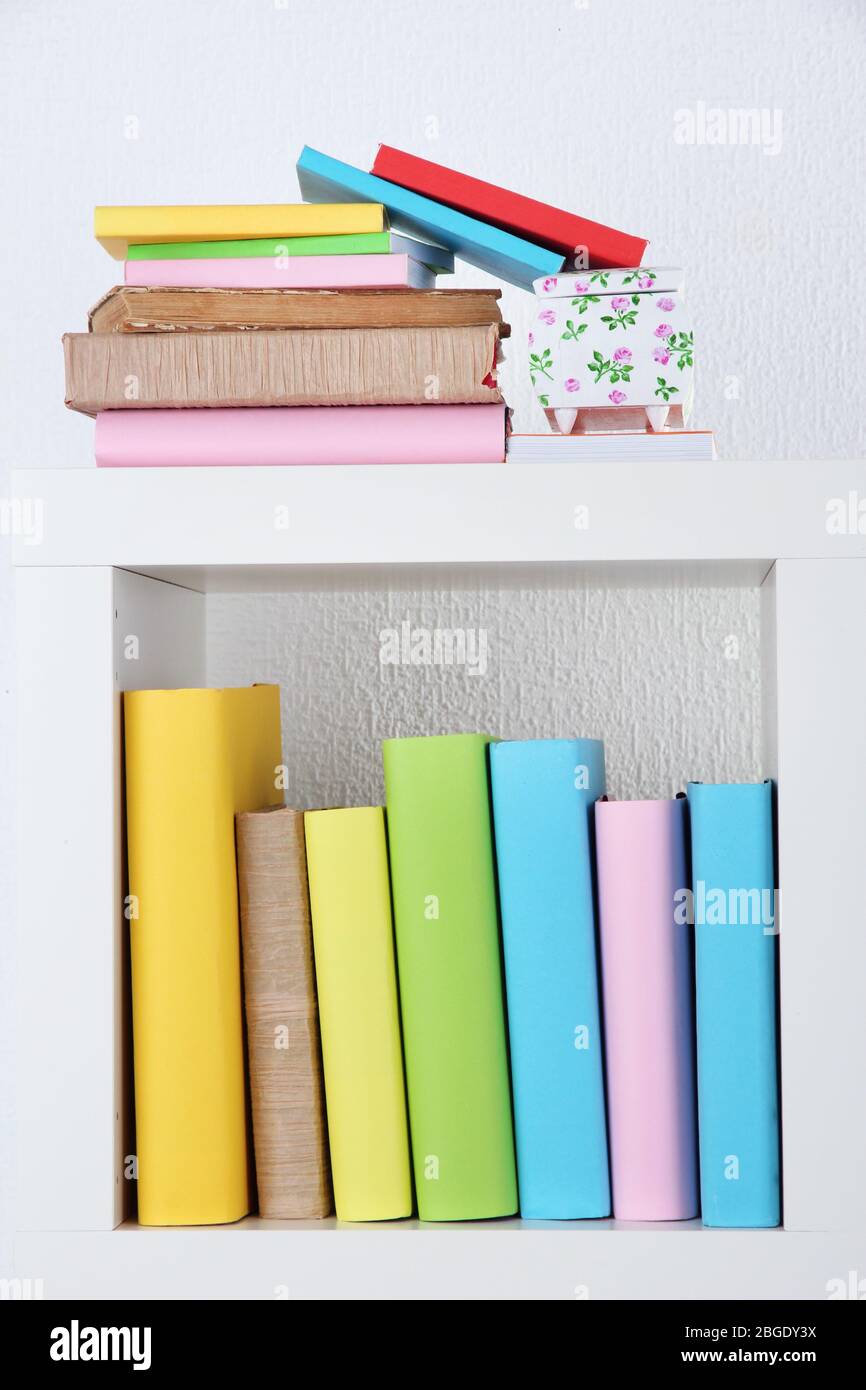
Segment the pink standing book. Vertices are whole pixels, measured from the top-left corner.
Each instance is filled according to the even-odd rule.
[[[681,800],[596,802],[595,818],[610,1154],[614,1216],[626,1220],[682,1220],[698,1213],[692,988],[690,926],[684,918],[682,890],[688,887],[685,858],[685,801]]]
[[[502,463],[504,458],[505,408],[501,405],[441,405],[424,405],[112,410],[96,414],[96,464],[101,467],[230,466],[365,464]]]
[[[220,288],[278,288],[301,289],[332,288],[408,288],[427,289],[435,287],[435,273],[407,254],[381,254],[339,255],[275,258],[217,258],[125,261],[124,265],[125,285],[143,287]]]

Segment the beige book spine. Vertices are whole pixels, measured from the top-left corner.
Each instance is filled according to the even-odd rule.
[[[104,409],[372,404],[499,404],[503,399],[495,379],[499,340],[497,324],[464,327],[291,330],[226,333],[188,332],[177,334],[97,333],[65,335],[66,405],[90,415]]]
[[[509,335],[509,326],[501,322],[498,291],[466,290],[359,289],[355,290],[235,289],[196,289],[120,286],[112,288],[89,312],[89,330],[95,332],[265,331],[276,329],[484,326],[497,322],[501,338]]]
[[[307,879],[303,813],[286,808],[239,814],[236,819],[239,895],[243,954],[243,970],[256,1179],[260,1215],[274,1219],[322,1218],[332,1211],[332,1201]]]

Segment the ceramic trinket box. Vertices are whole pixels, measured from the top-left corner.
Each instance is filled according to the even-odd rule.
[[[605,411],[606,428],[610,428],[611,412],[623,414],[623,428],[634,428],[635,406],[643,410],[652,430],[663,430],[673,407],[678,424],[686,424],[693,396],[693,330],[683,299],[683,275],[680,269],[639,267],[554,275],[533,281],[537,309],[529,336],[529,373],[538,402],[554,416],[558,430],[566,434],[591,422],[578,420],[580,411]]]

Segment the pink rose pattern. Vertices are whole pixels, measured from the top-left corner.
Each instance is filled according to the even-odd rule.
[[[568,320],[565,331],[556,337],[577,342],[585,331],[591,344],[594,331],[598,342],[598,324],[620,336],[634,328],[654,310],[660,316],[673,314],[679,307],[677,299],[668,293],[651,300],[657,273],[638,269],[625,272],[596,272],[573,282],[572,292],[579,297],[570,301],[586,319],[576,329],[574,320]],[[677,330],[668,319],[661,317],[650,332],[656,344],[641,365],[642,353],[627,347],[618,347],[610,356],[595,349],[586,365],[595,388],[605,382],[613,388],[605,394],[608,402],[617,407],[627,404],[630,396],[620,387],[629,383],[636,368],[642,373],[638,403],[648,404],[649,381],[645,375],[648,361],[653,362],[655,373],[661,367],[675,366],[675,374],[693,366],[693,333]],[[530,364],[534,381],[540,371],[553,382],[558,378],[555,359],[560,353],[545,349],[543,357],[533,356]],[[654,397],[669,403],[683,394],[668,376],[655,375]],[[607,290],[609,279],[621,275],[623,287],[631,286],[629,293],[599,295],[597,291]],[[578,392],[582,386],[576,375],[560,378],[561,388],[570,394]],[[538,320],[549,327],[557,325],[557,314],[550,308],[542,308]],[[555,293],[559,277],[546,277],[537,290],[541,293]],[[640,347],[645,341],[646,328],[633,340]],[[550,395],[538,396],[544,406],[548,405]],[[529,343],[534,344],[536,336],[530,332]],[[609,313],[598,312],[609,308]]]

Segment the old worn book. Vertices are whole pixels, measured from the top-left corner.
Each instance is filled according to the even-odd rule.
[[[282,328],[332,328],[474,326],[501,323],[500,290],[323,289],[157,288],[118,286],[110,290],[89,313],[89,325],[92,332],[173,332],[186,329],[225,330]],[[508,326],[500,325],[500,337],[508,336]]]
[[[90,333],[64,335],[67,406],[90,415],[103,410],[166,407],[213,407],[378,404],[497,404],[503,401],[496,381],[499,324],[469,327],[296,329],[254,332]]]
[[[303,812],[282,806],[238,814],[236,821],[239,904],[242,932],[243,974],[258,1206],[261,1217],[276,1219],[322,1218],[332,1210],[324,1104],[321,1052],[308,891]]]

